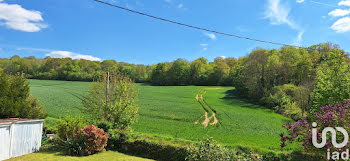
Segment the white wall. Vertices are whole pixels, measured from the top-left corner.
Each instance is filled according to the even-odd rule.
[[[2,160],[27,154],[38,151],[40,149],[41,143],[43,125],[43,121],[35,121],[31,122],[27,121],[23,122],[19,121],[6,126],[0,124],[0,160]]]
[[[9,128],[10,130],[10,125],[0,125],[0,160],[3,160],[9,158],[10,142],[10,133],[8,132],[10,132]]]

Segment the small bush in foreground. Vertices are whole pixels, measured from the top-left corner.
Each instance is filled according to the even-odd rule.
[[[116,150],[121,149],[123,144],[130,140],[131,136],[132,138],[130,131],[126,130],[112,129],[111,128],[108,132],[110,136],[109,137],[107,147],[107,149]]]
[[[75,137],[70,138],[65,141],[61,142],[60,143],[59,147],[62,149],[65,154],[75,156],[85,156],[93,154],[97,152],[104,151],[105,151],[105,148],[107,145],[109,134],[105,133],[103,129],[98,128],[93,125],[90,125],[80,130],[73,136]]]
[[[216,141],[211,138],[207,138],[203,141],[202,141],[188,149],[188,154],[189,154],[186,158],[186,160],[193,161],[244,161],[248,160],[253,161],[262,161],[263,157],[259,155],[250,151],[249,154],[234,152],[227,149],[218,144]]]
[[[107,146],[107,142],[108,140],[109,134],[105,133],[103,129],[100,129],[94,126],[94,125],[90,125],[84,128],[79,131],[78,131],[75,137],[79,138],[78,140],[82,139],[83,141],[84,139],[84,145],[86,146],[85,153],[89,155],[92,154],[96,153],[94,152],[104,151],[106,146]]]
[[[87,123],[86,122],[82,117],[78,117],[66,116],[64,118],[60,120],[56,128],[57,130],[57,135],[59,140],[65,141],[69,139],[73,138],[76,133],[76,132],[85,127]]]
[[[186,159],[190,161],[226,161],[230,160],[230,156],[229,151],[219,145],[216,141],[211,138],[206,138],[204,141],[200,142],[187,150],[189,150],[189,155]]]

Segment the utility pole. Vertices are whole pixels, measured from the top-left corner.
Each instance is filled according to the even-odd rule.
[[[107,72],[106,85],[106,104],[108,104],[109,100],[109,82],[110,84],[109,80],[110,82],[109,77],[109,72]]]

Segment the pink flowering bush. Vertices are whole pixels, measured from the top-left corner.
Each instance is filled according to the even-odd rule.
[[[343,103],[339,103],[335,105],[331,105],[325,106],[320,108],[320,112],[315,112],[311,118],[307,119],[305,118],[294,123],[287,123],[282,126],[287,130],[287,134],[282,133],[280,134],[281,138],[281,147],[284,148],[288,142],[300,142],[306,152],[317,154],[322,154],[322,155],[326,154],[327,150],[341,152],[349,148],[349,144],[344,147],[340,149],[336,149],[333,145],[332,146],[330,133],[327,134],[327,141],[324,147],[319,149],[315,147],[312,143],[312,127],[313,129],[312,123],[315,122],[317,123],[317,139],[319,144],[321,142],[321,138],[322,130],[326,127],[343,127],[346,131],[350,132],[350,101],[346,101]],[[341,133],[337,133],[337,142],[340,143],[342,142],[344,137]]]
[[[80,137],[84,138],[85,146],[85,150],[87,155],[90,155],[100,151],[104,151],[106,146],[107,146],[107,142],[108,140],[109,134],[104,132],[104,130],[96,127],[94,125],[90,125],[88,126],[87,126],[83,129],[80,130],[76,133],[76,137]]]
[[[85,156],[93,154],[100,151],[104,151],[108,140],[109,134],[104,132],[104,130],[98,128],[93,125],[89,125],[82,129],[77,131],[74,135],[66,140],[59,139],[57,142],[58,148],[62,149],[64,153],[69,155],[76,156]]]

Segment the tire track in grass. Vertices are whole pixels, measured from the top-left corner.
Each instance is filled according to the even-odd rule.
[[[205,119],[201,124],[202,124],[205,129],[209,124],[215,126],[218,122],[219,124],[219,121],[216,116],[216,110],[211,107],[205,100],[203,96],[204,93],[206,93],[206,91],[202,92],[203,91],[199,92],[202,94],[196,94],[196,96],[195,98],[197,101],[202,107],[204,109],[205,113],[204,115]],[[208,116],[209,111],[205,106],[205,105],[212,111],[212,115],[209,117]],[[195,124],[198,124],[200,120],[203,116],[201,116],[196,122],[195,120]],[[213,119],[213,120],[211,123],[210,121]],[[204,104],[202,103],[203,101],[204,103]]]
[[[211,112],[213,112],[211,117],[214,119],[212,123],[209,124],[211,125],[217,125],[215,124],[219,123],[219,121],[216,116],[217,111],[210,106],[205,100],[203,96],[201,95],[202,100],[207,106],[208,107],[213,111]]]

